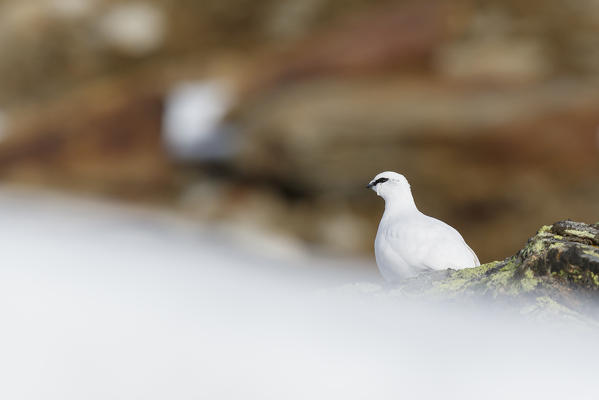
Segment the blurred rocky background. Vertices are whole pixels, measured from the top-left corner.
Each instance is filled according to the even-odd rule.
[[[293,0],[166,0],[144,1],[92,0],[1,0],[0,11],[0,180],[6,184],[24,184],[98,195],[169,208],[198,220],[221,221],[294,237],[306,243],[344,253],[369,254],[384,203],[363,186],[381,170],[395,170],[408,176],[420,209],[457,227],[484,262],[514,254],[541,225],[567,218],[589,222],[599,221],[599,0],[543,1],[491,0],[487,1]]]

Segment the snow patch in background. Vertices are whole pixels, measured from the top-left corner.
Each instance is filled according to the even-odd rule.
[[[147,55],[159,49],[165,39],[166,33],[166,18],[161,10],[154,5],[143,2],[130,2],[132,3],[116,4],[99,20],[99,33],[106,44],[127,55],[137,57]]]
[[[236,145],[233,128],[222,121],[233,104],[233,96],[226,84],[216,81],[183,82],[173,88],[166,98],[163,122],[163,134],[168,150],[175,159],[186,160],[209,161],[227,159],[235,153]]]

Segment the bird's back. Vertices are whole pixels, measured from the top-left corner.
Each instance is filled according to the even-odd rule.
[[[473,267],[480,265],[478,259],[475,254],[465,242],[459,232],[447,224],[436,219],[417,212],[410,215],[398,216],[390,216],[384,215],[381,221],[375,242],[375,251],[377,263],[384,277],[388,280],[397,280],[416,275],[420,272],[427,270],[438,270],[450,268],[459,269]]]

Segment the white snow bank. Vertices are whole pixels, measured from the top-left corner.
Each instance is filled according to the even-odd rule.
[[[596,332],[572,327],[551,328],[497,316],[426,307],[379,295],[381,282],[375,269],[358,261],[325,259],[309,255],[284,259],[269,256],[267,248],[242,249],[220,231],[146,213],[29,193],[0,190],[0,318],[2,325],[0,332],[0,399],[181,399],[470,399],[593,398],[597,355]]]

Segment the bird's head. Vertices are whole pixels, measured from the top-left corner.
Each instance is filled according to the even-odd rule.
[[[370,183],[366,187],[375,191],[377,195],[387,200],[393,196],[399,196],[407,194],[411,194],[410,185],[404,176],[395,172],[388,171],[377,174]]]

